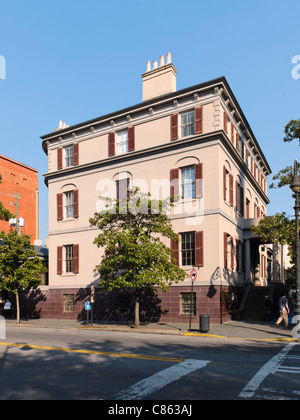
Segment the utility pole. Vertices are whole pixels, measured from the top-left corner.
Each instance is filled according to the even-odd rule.
[[[19,236],[19,209],[20,203],[19,205],[19,200],[21,197],[22,196],[18,193],[14,193],[16,194],[9,194],[7,195],[16,198],[16,202],[14,203],[12,201],[11,205],[13,206],[14,205],[16,206],[16,221],[15,230]]]

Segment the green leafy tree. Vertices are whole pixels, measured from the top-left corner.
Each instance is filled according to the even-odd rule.
[[[263,242],[268,243],[279,243],[283,245],[288,245],[288,254],[290,258],[291,267],[287,269],[286,283],[287,287],[295,288],[296,283],[295,278],[295,220],[288,218],[284,212],[282,213],[278,213],[273,216],[267,217],[262,218],[257,226],[250,227],[255,234],[261,238]]]
[[[273,176],[273,182],[270,186],[270,188],[281,188],[290,185],[292,179],[293,173],[293,166],[287,166],[279,171],[278,173]],[[292,120],[286,125],[284,130],[285,136],[283,140],[285,142],[290,142],[296,140],[298,140],[300,147],[300,119],[296,120]],[[298,162],[298,169],[300,169],[300,162]]]
[[[287,286],[295,287],[295,235],[296,237],[295,228],[296,230],[295,221],[287,217],[285,213],[279,213],[272,217],[266,217],[261,220],[258,226],[252,228],[253,232],[262,238],[266,242],[272,243],[277,242],[289,245],[289,254],[292,266],[287,269],[287,273],[286,282]],[[279,171],[278,173],[273,176],[273,182],[270,186],[270,188],[281,188],[290,186],[294,172],[294,166],[287,166]],[[300,147],[300,119],[296,120],[292,120],[286,125],[284,130],[285,136],[283,139],[284,142],[291,142],[297,139]],[[298,170],[300,170],[300,162],[298,162]]]
[[[291,120],[285,127],[285,133],[284,142],[290,142],[298,138],[299,144],[300,147],[300,119],[297,120]]]
[[[16,296],[17,312],[17,322],[20,323],[20,316],[19,293],[25,290],[36,289],[41,283],[41,279],[40,274],[45,271],[42,261],[35,254],[34,248],[30,243],[30,236],[26,235],[19,235],[15,232],[10,232],[7,234],[0,232],[0,238],[2,243],[0,245],[0,290],[3,291],[12,293]]]
[[[135,289],[135,327],[139,328],[139,290],[146,288],[155,293],[158,286],[165,292],[172,282],[177,283],[184,280],[186,276],[185,271],[177,267],[172,250],[162,241],[164,237],[178,242],[179,238],[172,228],[171,222],[167,214],[170,204],[164,200],[151,200],[150,194],[141,193],[138,188],[128,190],[128,199],[114,200],[103,198],[106,202],[106,207],[102,212],[96,213],[90,220],[90,224],[99,228],[101,232],[93,242],[99,247],[105,247],[105,252],[100,264],[96,267],[95,271],[100,273],[100,285],[107,291],[130,288]]]
[[[258,236],[266,243],[275,243],[277,242],[286,245],[293,246],[295,242],[295,221],[288,218],[284,212],[282,213],[278,213],[273,216],[267,217],[262,218],[257,226],[252,226],[251,230]]]

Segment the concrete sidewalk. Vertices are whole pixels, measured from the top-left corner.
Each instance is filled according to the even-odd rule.
[[[199,325],[192,324],[190,332],[189,329],[189,324],[167,323],[160,322],[156,323],[141,323],[140,329],[135,329],[133,324],[120,323],[114,322],[105,322],[93,321],[93,326],[87,326],[85,321],[67,320],[53,319],[49,320],[45,319],[33,319],[31,320],[24,320],[18,325],[15,320],[6,320],[7,327],[26,328],[26,327],[41,328],[84,330],[116,332],[176,335],[202,337],[220,338],[262,341],[300,341],[299,339],[295,340],[292,336],[292,328],[288,329],[275,327],[274,323],[267,322],[235,321],[230,321],[220,325],[216,324],[210,325],[209,331],[202,334],[199,330]]]

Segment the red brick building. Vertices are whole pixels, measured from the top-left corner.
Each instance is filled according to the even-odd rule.
[[[0,154],[0,173],[2,177],[2,181],[0,185],[0,200],[7,209],[12,213],[16,215],[18,212],[19,228],[20,232],[31,236],[31,243],[33,244],[35,240],[39,238],[39,194],[38,171],[26,165],[4,156]],[[8,232],[13,229],[15,229],[15,225],[5,221],[0,221],[0,231]]]

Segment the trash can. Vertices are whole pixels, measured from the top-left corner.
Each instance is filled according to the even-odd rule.
[[[200,317],[200,332],[208,332],[209,330],[209,322],[210,318],[208,314],[201,314]]]

